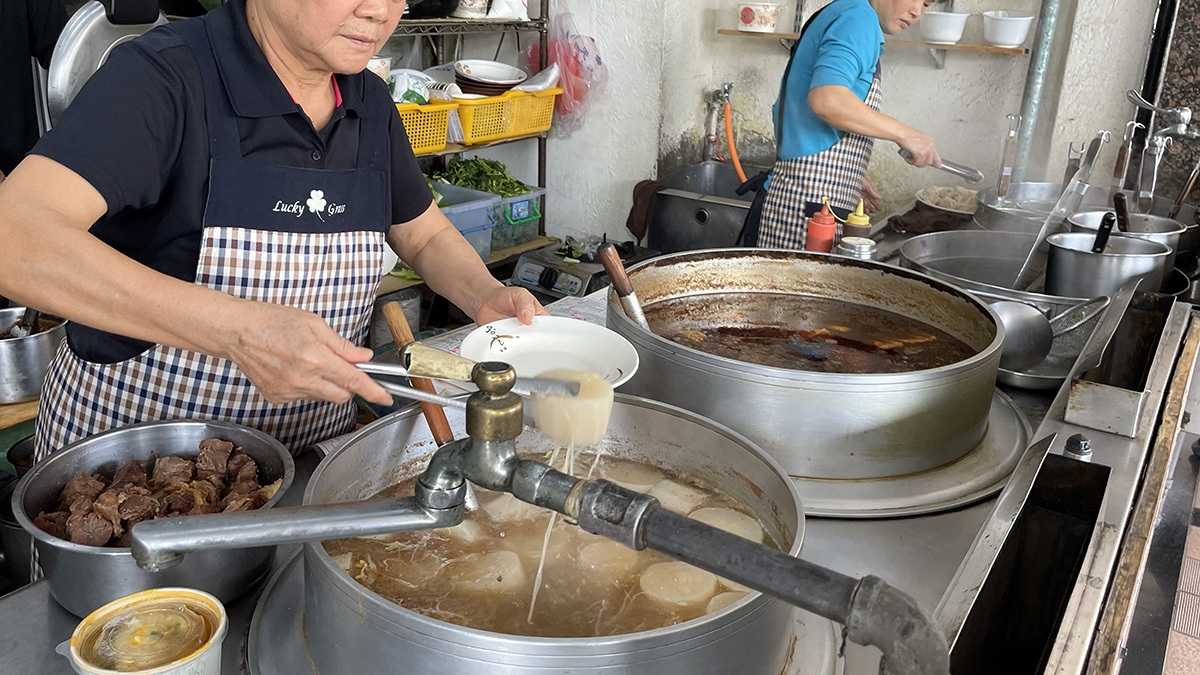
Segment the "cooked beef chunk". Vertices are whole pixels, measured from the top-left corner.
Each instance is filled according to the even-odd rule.
[[[199,454],[196,461],[197,478],[206,478],[213,475],[224,476],[227,467],[227,463],[234,448],[233,443],[214,438],[201,441],[199,445]]]
[[[194,505],[194,500],[191,489],[167,493],[159,500],[162,505],[162,512],[166,514],[179,513],[185,513],[191,509]]]
[[[127,548],[131,546],[131,540],[132,534],[131,530],[125,530],[115,541],[111,542],[113,546]]]
[[[113,525],[98,513],[90,512],[91,513],[73,515],[68,518],[66,525],[69,540],[74,543],[91,546],[103,546],[113,537]]]
[[[105,483],[86,473],[81,473],[71,479],[64,488],[60,496],[60,503],[65,510],[73,503],[81,496],[94,500],[105,488]]]
[[[273,498],[280,488],[282,483],[282,479],[278,479],[274,482],[261,488],[254,493],[255,500],[257,505],[255,508],[260,508]]]
[[[213,514],[221,512],[222,508],[219,504],[204,504],[195,506],[188,512],[188,516]]]
[[[130,485],[134,485],[144,487],[147,485],[147,474],[143,465],[140,461],[134,460],[119,468],[115,474],[112,482],[107,488],[111,490],[118,490],[123,487]]]
[[[121,519],[118,513],[118,506],[124,494],[109,490],[102,493],[97,498],[93,506],[93,511],[106,519],[113,525],[114,535],[119,536],[123,535],[124,529],[121,525]]]
[[[120,501],[117,511],[122,520],[129,521],[131,526],[133,522],[139,522],[146,519],[155,517],[159,511],[159,503],[151,497],[144,495],[132,494]]]
[[[157,459],[154,466],[151,483],[156,486],[163,487],[177,483],[187,483],[192,480],[196,465],[190,460],[175,456],[165,456]]]
[[[191,483],[192,493],[194,501],[194,505],[215,504],[219,503],[221,499],[220,490],[210,482],[206,480],[199,480]]]
[[[255,461],[248,454],[238,451],[230,458],[225,475],[226,480],[231,484],[235,483],[239,480],[252,477],[257,477],[257,467]]]
[[[218,492],[223,492],[227,491],[228,486],[223,476],[215,475],[215,474],[202,479],[198,476],[195,482],[199,482],[201,481],[206,482],[213,486]]]
[[[226,512],[249,511],[258,508],[255,497],[253,493],[232,493],[222,501],[223,511]]]
[[[62,539],[67,539],[67,530],[66,523],[70,514],[62,511],[58,511],[50,513],[41,513],[33,520],[33,524],[52,536]]]
[[[250,479],[243,479],[232,485],[228,492],[228,496],[254,493],[261,487],[255,477]]]
[[[84,496],[80,496],[71,503],[68,509],[71,515],[87,513],[93,510],[93,501]]]

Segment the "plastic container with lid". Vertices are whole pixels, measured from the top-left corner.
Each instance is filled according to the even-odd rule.
[[[820,212],[816,213],[808,220],[805,235],[804,249],[808,251],[830,253],[833,249],[833,244],[837,231],[837,222],[826,200]]]
[[[222,604],[211,594],[188,588],[156,588],[120,598],[99,608],[80,622],[68,641],[57,646],[56,651],[69,659],[74,670],[81,675],[109,675],[117,673],[140,675],[221,675],[221,645],[228,628],[228,617]]]

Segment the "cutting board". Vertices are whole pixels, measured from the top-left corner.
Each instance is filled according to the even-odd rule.
[[[36,416],[38,401],[34,400],[23,403],[0,405],[0,429],[5,429],[16,425],[34,418]]]

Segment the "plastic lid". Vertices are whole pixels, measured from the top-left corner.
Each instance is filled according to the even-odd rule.
[[[855,212],[850,214],[846,219],[846,223],[853,226],[870,226],[870,218],[865,214],[864,207],[864,202],[860,199],[856,208]]]

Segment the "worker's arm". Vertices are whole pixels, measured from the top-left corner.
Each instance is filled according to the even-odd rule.
[[[105,198],[88,182],[67,167],[40,155],[29,155],[0,186],[0,241],[4,241],[5,257],[0,269],[0,294],[14,301],[95,328],[143,340],[232,359],[270,402],[316,399],[345,402],[355,394],[386,405],[392,398],[352,363],[370,360],[371,351],[356,347],[332,330],[317,314],[286,306],[245,300],[162,274],[116,251],[89,233],[92,224],[107,213]]]
[[[548,314],[532,295],[524,289],[506,287],[492,276],[477,253],[432,201],[421,215],[406,223],[393,225],[389,231],[388,240],[394,251],[422,277],[432,289],[460,308],[480,324],[516,316],[522,323],[529,324],[535,314]]]
[[[912,153],[913,159],[908,162],[916,167],[941,166],[941,161],[932,138],[901,122],[871,109],[848,88],[840,85],[822,85],[810,90],[808,96],[809,107],[822,121],[839,130],[891,141]]]

